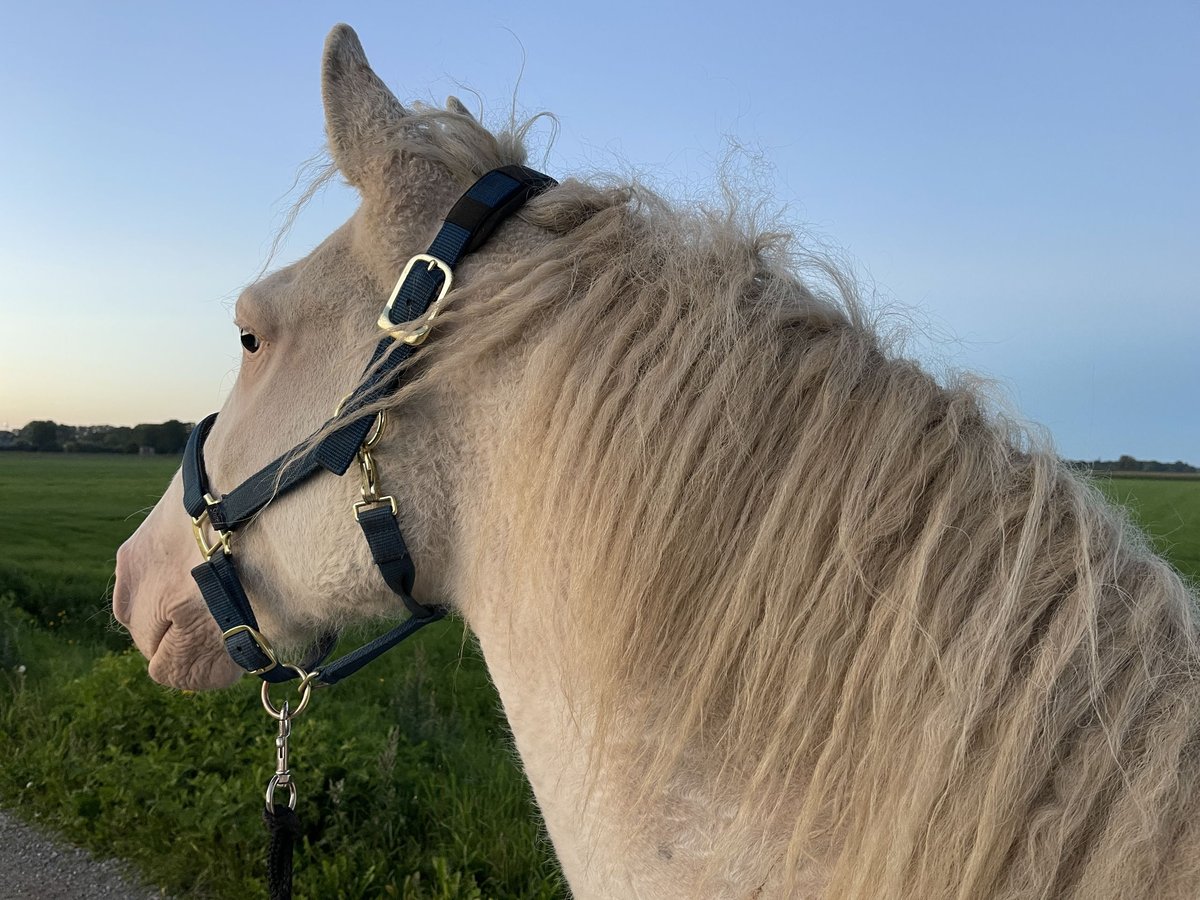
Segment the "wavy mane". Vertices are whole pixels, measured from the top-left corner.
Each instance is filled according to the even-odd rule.
[[[420,356],[422,373],[397,402],[507,353],[511,396],[494,501],[512,534],[509,567],[563,597],[563,684],[600,729],[595,767],[605,766],[605,746],[649,731],[671,740],[646,740],[635,755],[648,803],[699,764],[730,777],[730,829],[758,822],[796,870],[811,845],[829,848],[828,897],[1127,897],[1190,894],[1200,878],[1196,781],[1200,709],[1196,597],[1120,512],[1013,423],[989,411],[969,381],[941,385],[879,338],[838,267],[747,226],[735,213],[682,211],[634,185],[599,187],[570,181],[532,204],[523,217],[554,235],[538,253],[479,279]]]

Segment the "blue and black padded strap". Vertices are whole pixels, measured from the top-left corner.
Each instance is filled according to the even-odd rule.
[[[477,181],[456,203],[445,218],[446,223],[458,227],[468,235],[466,242],[454,250],[456,257],[452,265],[462,256],[477,249],[501,223],[532,198],[557,185],[553,178],[528,167],[512,165],[493,170]]]

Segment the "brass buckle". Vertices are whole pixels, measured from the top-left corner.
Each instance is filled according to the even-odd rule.
[[[209,508],[218,502],[211,494],[205,494],[204,498],[206,507],[199,516],[192,518],[194,536],[200,551],[205,561],[209,561],[220,548],[227,555],[232,555],[231,542],[232,533],[228,531],[217,531],[212,525],[209,513]],[[212,544],[208,543],[205,534],[205,525],[212,529],[217,538]]]
[[[390,495],[382,497],[360,500],[354,504],[354,512],[356,519],[361,519],[362,510],[368,507],[386,503],[390,505],[391,513],[393,517],[398,516],[398,510],[397,503],[394,497]]]
[[[270,665],[251,671],[251,675],[261,675],[276,668],[279,664],[275,651],[267,639],[259,632],[251,626],[244,624],[239,624],[223,632],[222,636],[223,640],[227,640],[231,637],[243,632],[249,634],[259,650],[270,660]]]
[[[383,311],[377,321],[378,328],[390,335],[393,339],[402,341],[412,346],[419,346],[426,339],[451,287],[453,279],[453,271],[448,263],[430,254],[417,254],[410,259],[403,270]],[[409,323],[394,324],[389,317],[402,287],[411,271],[418,262],[426,263],[429,271],[440,269],[445,276],[437,296],[424,316],[421,324],[414,327],[408,327]]]

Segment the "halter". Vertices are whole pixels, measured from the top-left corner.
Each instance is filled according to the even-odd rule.
[[[380,494],[372,451],[382,436],[386,418],[382,412],[353,419],[314,443],[312,437],[280,456],[219,499],[211,490],[204,463],[203,447],[218,414],[206,416],[190,433],[183,460],[184,507],[192,519],[196,540],[205,561],[190,571],[222,633],[227,652],[240,667],[270,683],[302,678],[307,683],[333,684],[362,667],[422,627],[446,615],[444,607],[423,605],[410,596],[416,572],[397,521],[395,497]],[[318,641],[303,666],[282,663],[267,638],[262,634],[233,562],[233,536],[274,498],[290,491],[321,470],[343,476],[357,458],[362,479],[362,499],[354,504],[354,513],[385,583],[401,598],[411,615],[403,624],[317,671],[307,671],[328,656],[336,637],[328,635]],[[406,265],[376,324],[386,335],[379,341],[365,370],[368,375],[340,405],[335,418],[389,396],[400,386],[398,370],[426,339],[452,288],[454,269],[465,255],[481,246],[494,230],[530,199],[557,184],[552,178],[522,166],[508,166],[486,173],[455,203],[426,253],[415,255]],[[208,527],[217,535],[211,543],[205,534]],[[425,317],[419,325],[405,325]]]
[[[416,571],[396,518],[397,500],[381,491],[372,452],[383,435],[387,417],[383,411],[354,418],[352,413],[393,394],[400,386],[401,368],[427,338],[452,289],[455,267],[525,203],[558,183],[554,179],[523,166],[504,166],[481,177],[452,207],[427,252],[413,256],[404,268],[376,324],[384,334],[376,346],[359,385],[340,403],[331,421],[344,421],[325,437],[300,442],[220,498],[211,491],[202,450],[218,414],[210,414],[191,431],[182,462],[183,499],[203,561],[190,571],[222,633],[226,651],[241,668],[263,679],[262,702],[268,713],[280,723],[276,746],[276,772],[266,789],[267,818],[273,834],[270,860],[272,889],[286,879],[290,896],[291,844],[284,850],[276,846],[281,839],[275,817],[290,814],[294,832],[296,791],[288,770],[287,744],[291,719],[307,706],[313,686],[337,683],[422,628],[446,616],[445,606],[421,604],[411,596]],[[338,639],[334,631],[319,638],[300,664],[283,663],[259,626],[234,564],[234,536],[276,497],[299,486],[320,470],[343,476],[357,459],[361,480],[361,498],[352,509],[383,580],[400,598],[411,615],[395,628],[326,665],[321,665]],[[286,701],[277,709],[268,696],[269,685],[299,678],[300,702],[293,710]],[[281,786],[289,791],[287,810],[274,803],[274,791]]]

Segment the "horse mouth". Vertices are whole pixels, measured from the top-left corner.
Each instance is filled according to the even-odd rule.
[[[160,684],[183,690],[200,691],[226,688],[237,682],[243,673],[226,652],[219,640],[214,643],[208,628],[188,627],[170,620],[153,641],[153,650],[147,655],[149,676]]]
[[[148,661],[148,673],[153,680],[167,686],[187,690],[212,690],[230,686],[240,678],[242,671],[226,653],[218,627],[200,598],[190,592],[178,594],[178,585],[145,566],[136,564],[134,537],[118,550],[116,564],[116,576],[112,604],[113,617],[128,631],[138,649]]]
[[[200,691],[229,687],[239,679],[243,673],[226,652],[215,627],[201,605],[200,615],[184,614],[179,621],[174,616],[161,620],[156,617],[149,628],[133,628],[131,603],[118,592],[114,594],[113,610],[115,618],[130,634],[136,647],[148,661],[148,674],[155,681],[166,686],[183,690]]]

